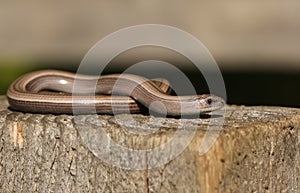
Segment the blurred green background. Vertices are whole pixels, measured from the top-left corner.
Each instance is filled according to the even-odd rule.
[[[256,105],[274,105],[300,107],[300,86],[300,2],[291,0],[283,1],[249,1],[245,2],[231,1],[182,1],[176,0],[154,1],[119,1],[115,0],[105,1],[64,1],[38,2],[30,0],[25,2],[0,1],[0,93],[4,95],[10,83],[19,76],[24,73],[40,69],[58,69],[76,71],[83,57],[94,44],[107,35],[119,29],[133,25],[151,23],[168,25],[176,27],[194,35],[208,48],[216,60],[222,72],[227,92],[228,103],[233,104]],[[130,51],[119,56],[112,62],[106,73],[119,72],[138,61],[145,59],[157,59],[168,60],[172,63],[178,63],[182,71],[190,77],[198,92],[204,92],[206,88],[197,84],[199,77],[199,73],[174,53],[168,51],[140,49],[142,50]]]

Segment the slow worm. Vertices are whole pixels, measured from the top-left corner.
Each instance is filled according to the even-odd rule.
[[[63,114],[71,114],[74,112],[83,114],[92,113],[92,108],[98,113],[122,113],[130,111],[135,113],[141,111],[144,106],[157,113],[171,115],[171,116],[200,114],[210,112],[222,108],[225,103],[222,98],[209,94],[186,96],[175,96],[169,95],[170,89],[169,84],[165,79],[154,80],[150,80],[143,77],[131,74],[116,74],[97,76],[80,75],[68,72],[53,70],[45,70],[28,73],[22,76],[11,84],[7,92],[8,101],[12,109],[27,112]]]

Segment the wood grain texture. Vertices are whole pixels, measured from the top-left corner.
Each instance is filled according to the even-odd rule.
[[[56,116],[48,114],[27,114],[10,111],[7,107],[6,99],[3,95],[0,99],[0,188],[6,192],[161,192],[300,192],[300,109],[277,107],[259,107],[227,106],[224,126],[213,147],[205,154],[200,156],[198,150],[210,119],[205,118],[188,120],[188,124],[196,125],[196,132],[191,142],[180,155],[164,165],[153,169],[143,170],[127,170],[116,167],[96,157],[87,146],[81,135],[79,126],[75,124],[73,116],[62,115]],[[116,117],[105,115],[87,115],[80,117],[82,125],[88,130],[101,126],[113,140],[124,146],[140,149],[153,148],[167,142],[176,132],[179,119],[152,117],[138,114],[133,116],[137,124],[131,126],[127,115],[120,115]],[[138,135],[141,129],[145,129],[145,135]],[[149,133],[149,129],[154,131]],[[150,159],[145,156],[145,160]]]

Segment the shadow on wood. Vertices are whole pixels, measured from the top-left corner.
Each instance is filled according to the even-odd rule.
[[[87,115],[83,116],[27,114],[8,110],[5,96],[0,99],[0,122],[1,126],[0,139],[0,183],[1,189],[7,192],[141,192],[300,192],[300,131],[300,110],[295,108],[227,106],[223,124],[221,130],[207,130],[209,122],[221,116],[213,116],[209,118],[187,119],[183,120],[179,119],[154,117],[142,115],[120,115],[116,116],[102,115]],[[149,157],[151,151],[169,143],[179,131],[181,135],[176,146],[172,146],[157,157]],[[216,142],[203,154],[199,155],[199,148],[206,134],[216,134]],[[144,152],[138,157],[128,157],[131,151],[116,151],[115,147],[121,146],[139,152]],[[107,138],[97,136],[100,128]],[[189,143],[184,147],[185,139]],[[182,152],[175,151],[183,147]],[[164,159],[167,154],[171,159]],[[117,166],[128,166],[127,169]],[[148,165],[154,163],[162,163],[155,165]],[[109,137],[110,143],[105,141]],[[158,162],[149,162],[153,160]]]

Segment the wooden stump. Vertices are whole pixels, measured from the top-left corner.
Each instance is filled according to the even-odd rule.
[[[227,106],[224,117],[216,115],[194,119],[182,119],[155,117],[143,115],[85,115],[77,116],[21,113],[10,111],[4,95],[0,99],[0,185],[2,192],[174,192],[300,192],[300,109],[277,107],[259,107]],[[224,118],[224,122],[213,122]],[[205,151],[198,153],[201,146]],[[217,123],[223,123],[220,128]],[[153,150],[160,150],[155,154]]]

